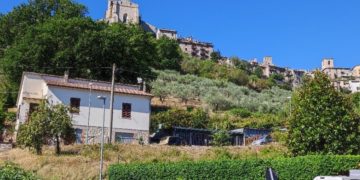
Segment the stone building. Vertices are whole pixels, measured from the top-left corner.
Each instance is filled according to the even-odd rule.
[[[360,66],[356,66],[353,68],[349,68],[335,67],[334,59],[332,58],[325,58],[322,60],[322,64],[321,71],[328,75],[333,84],[336,89],[340,90],[342,89],[350,91],[354,93],[355,92],[359,92],[358,87],[360,80]]]
[[[323,72],[328,75],[331,80],[346,78],[348,78],[352,76],[353,74],[353,72],[351,68],[343,68],[335,67],[334,64],[334,60],[331,58],[324,58],[322,62],[322,72]]]
[[[179,38],[178,40],[181,50],[186,53],[192,56],[193,57],[197,57],[201,59],[210,59],[210,56],[213,51],[214,53],[214,48],[212,44],[211,43],[203,42],[198,41],[193,39],[194,38],[188,37],[190,38]]]
[[[357,66],[356,65],[353,69],[353,73],[352,71],[354,77],[360,77],[360,65]]]
[[[267,56],[263,58],[263,63],[259,65],[263,70],[263,76],[268,77],[269,77],[274,74],[279,74],[283,76],[284,78],[284,82],[286,82],[291,83],[293,87],[298,87],[296,86],[300,85],[302,77],[306,74],[306,71],[304,70],[296,70],[283,67],[279,67],[273,64],[273,60],[271,56]]]
[[[108,7],[106,13],[105,21],[111,23],[116,23],[135,24],[139,24],[140,22],[139,8],[138,4],[131,2],[131,0],[109,0],[108,3]]]
[[[164,29],[158,28],[154,26],[147,22],[141,20],[141,17],[139,11],[139,5],[135,3],[131,2],[131,0],[108,0],[108,5],[106,13],[105,21],[109,23],[117,23],[134,24],[138,24],[146,31],[150,32],[158,39],[162,37],[167,37],[171,39],[177,40],[181,49],[184,53],[188,54],[194,57],[197,57],[203,59],[209,59],[211,54],[214,50],[212,44],[207,42],[202,42],[195,40],[192,38],[178,38],[178,34],[176,30]]]
[[[177,35],[177,31],[173,30],[165,29],[157,29],[156,36],[157,39],[160,39],[162,37],[167,37],[167,38],[176,40],[178,39]]]

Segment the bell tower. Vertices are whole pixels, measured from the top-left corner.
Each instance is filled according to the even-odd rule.
[[[134,24],[140,24],[139,8],[138,4],[131,2],[131,0],[108,0],[108,8],[107,8],[105,21],[109,22],[110,23],[115,23]]]
[[[322,70],[329,68],[334,68],[334,59],[332,58],[324,58],[322,62]]]

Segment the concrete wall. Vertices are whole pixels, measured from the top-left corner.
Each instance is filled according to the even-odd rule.
[[[17,114],[17,119],[16,123],[15,130],[18,130],[20,124],[25,123],[29,116],[30,103],[37,103],[41,101],[45,96],[47,89],[46,85],[44,81],[39,75],[31,74],[25,74],[23,78],[18,97],[17,106],[18,111]],[[15,135],[16,137],[16,132]]]

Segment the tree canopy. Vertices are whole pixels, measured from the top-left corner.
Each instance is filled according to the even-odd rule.
[[[117,81],[127,83],[137,83],[137,77],[141,77],[146,80],[154,79],[155,77],[150,68],[179,70],[182,57],[177,42],[169,39],[163,38],[157,41],[153,34],[146,32],[138,25],[110,24],[103,22],[97,22],[85,16],[87,11],[85,7],[70,0],[30,0],[28,3],[20,5],[7,14],[0,16],[0,71],[5,74],[4,81],[7,85],[4,89],[4,91],[16,92],[20,83],[21,76],[23,71],[27,71],[52,74],[57,75],[61,75],[68,70],[71,77],[88,78],[92,79],[110,81],[111,77],[111,67],[114,62],[119,69],[116,73],[116,77]],[[12,96],[12,106],[16,98]]]
[[[19,133],[17,137],[17,141],[19,145],[35,149],[37,154],[41,154],[43,144],[47,142],[52,141],[57,145],[55,150],[56,154],[60,154],[60,138],[61,138],[67,141],[74,141],[75,137],[75,133],[72,127],[72,123],[71,119],[69,115],[69,109],[63,105],[59,104],[57,105],[53,105],[49,104],[45,101],[42,101],[36,111],[32,113],[31,117],[28,122],[20,126]]]
[[[333,87],[327,75],[317,71],[314,78],[306,78],[302,87],[296,90],[292,98],[292,103],[293,107],[291,121],[290,119],[289,144],[289,149],[296,155],[301,155],[317,153],[328,154],[354,154],[359,153],[360,143],[360,123],[359,116],[355,113],[353,104],[349,98],[338,91]]]

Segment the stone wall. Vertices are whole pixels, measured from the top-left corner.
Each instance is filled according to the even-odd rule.
[[[149,142],[149,131],[132,130],[126,129],[118,129],[114,128],[112,134],[112,141],[118,143],[122,143],[120,142],[116,142],[116,137],[114,136],[118,133],[127,133],[132,134],[134,135],[132,139],[127,139],[126,142],[122,142],[125,143],[134,144],[138,144],[141,138],[143,139],[144,144],[148,144]],[[101,136],[102,128],[100,127],[90,127],[89,130],[89,136],[88,134],[89,140],[89,144],[94,144],[101,143]],[[87,127],[85,126],[74,126],[75,131],[76,129],[77,137],[77,143],[80,144],[85,144],[86,142]],[[105,127],[104,130],[104,136],[105,142],[108,142],[109,138],[109,128]],[[81,135],[80,133],[81,130]]]

